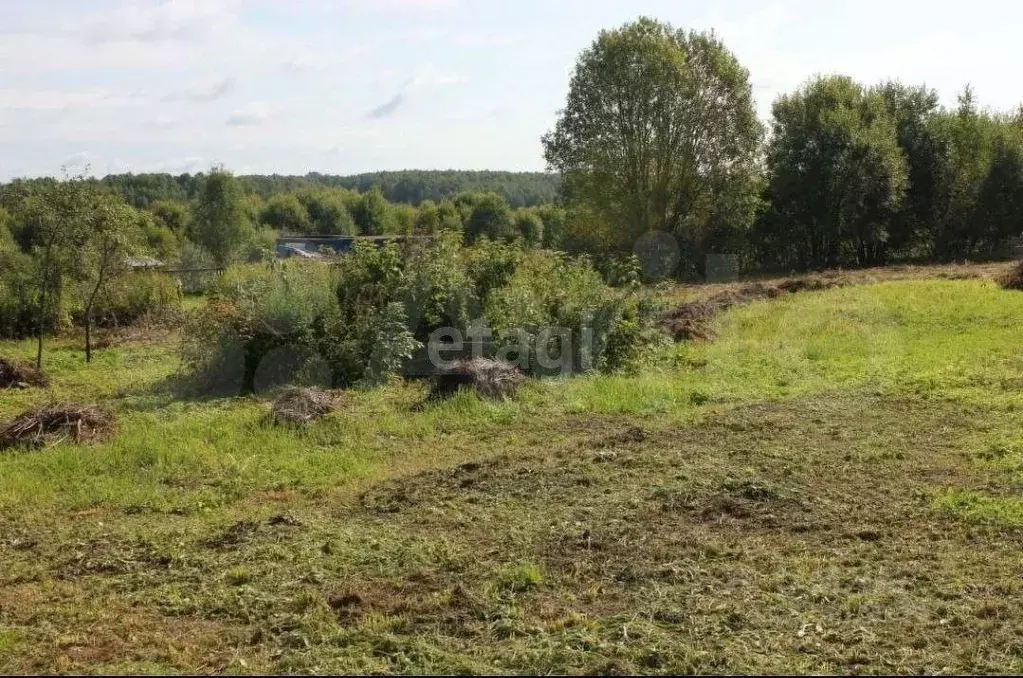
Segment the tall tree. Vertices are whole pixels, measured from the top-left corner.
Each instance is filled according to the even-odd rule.
[[[900,206],[906,187],[906,162],[897,142],[895,125],[879,94],[865,92],[863,87],[845,76],[817,77],[795,93],[780,97],[773,106],[772,136],[767,155],[767,194],[771,207],[764,221],[769,250],[780,255],[778,263],[810,267],[826,267],[844,263],[872,265],[883,263],[887,254],[888,224]]]
[[[934,202],[935,214],[929,235],[933,255],[940,259],[969,258],[980,239],[979,232],[974,221],[977,210],[977,202],[981,187],[990,170],[999,129],[999,122],[978,109],[972,89],[967,86],[960,95],[957,108],[951,111],[943,111],[929,120],[929,130],[935,142],[938,188]]]
[[[912,255],[926,252],[930,228],[936,217],[936,206],[940,189],[938,148],[928,124],[938,112],[938,92],[923,86],[912,87],[891,80],[873,88],[872,92],[881,96],[896,126],[897,141],[905,156],[907,164],[907,187],[904,201],[889,225],[889,247],[903,255]]]
[[[973,221],[975,233],[973,246],[981,245],[986,256],[996,255],[1000,247],[1011,238],[1023,236],[1023,143],[1010,127],[996,139],[990,170],[980,186]]]
[[[244,198],[237,179],[230,173],[220,168],[214,168],[206,178],[196,206],[192,223],[192,239],[211,253],[219,265],[224,265],[230,261],[251,231],[251,227]]]
[[[617,224],[616,246],[629,249],[640,235],[652,230],[666,230],[698,248],[716,221],[746,227],[751,223],[757,201],[754,178],[763,129],[755,113],[749,75],[733,54],[712,34],[684,31],[646,17],[615,30],[601,32],[591,47],[581,54],[572,77],[567,102],[554,129],[542,138],[548,165],[563,174],[568,200],[586,204],[607,222]]]

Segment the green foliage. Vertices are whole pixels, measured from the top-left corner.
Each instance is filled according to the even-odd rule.
[[[225,265],[231,261],[252,229],[238,180],[230,173],[221,169],[214,169],[206,180],[196,206],[191,227],[191,236],[194,242],[210,252],[218,264]]]
[[[260,223],[267,225],[279,231],[284,231],[290,233],[305,233],[309,231],[310,221],[310,213],[294,194],[277,194],[268,198],[260,214]]]
[[[11,225],[13,220],[8,212],[2,207],[0,207],[0,252],[12,251],[19,248],[11,229]]]
[[[366,385],[377,385],[385,382],[392,376],[399,373],[404,365],[421,345],[409,330],[404,304],[397,302],[390,302],[377,317],[371,331],[375,336],[363,378]]]
[[[835,76],[813,80],[796,93],[781,97],[773,107],[773,130],[768,151],[768,197],[771,207],[760,234],[770,251],[780,258],[779,264],[816,268],[848,263],[877,266],[887,258],[888,226],[900,208],[907,181],[906,160],[897,142],[895,124],[880,93],[868,92],[848,78]]]
[[[298,199],[309,215],[308,232],[327,235],[353,235],[357,234],[357,227],[347,204],[348,193],[340,190],[316,189],[304,189],[297,193]]]
[[[182,296],[181,290],[175,277],[158,271],[125,272],[104,285],[95,303],[94,318],[96,326],[105,327],[130,325],[144,318],[151,317],[159,317],[170,311],[180,308]]]
[[[187,326],[182,351],[182,360],[207,390],[239,390],[246,394],[257,389],[257,376],[266,376],[258,386],[271,386],[279,379],[292,379],[314,360],[320,331],[336,313],[332,292],[336,279],[332,268],[314,263],[297,261],[275,262],[271,264],[229,268],[212,291],[210,304]]]
[[[184,237],[191,219],[190,211],[187,203],[168,200],[160,200],[150,204],[148,209],[158,223],[171,231],[178,237]]]
[[[395,225],[391,208],[383,194],[377,187],[360,196],[352,208],[352,215],[360,233],[364,235],[380,235],[395,233]]]
[[[0,247],[0,338],[20,338],[29,336],[36,332],[38,320],[38,291],[35,264],[30,255],[23,253],[15,248],[5,249]],[[60,326],[59,311],[51,306],[48,310],[50,314],[46,321],[48,327]]]
[[[186,241],[179,251],[174,267],[181,272],[177,274],[182,292],[186,294],[204,294],[211,288],[216,279],[216,273],[212,270],[217,264],[212,254],[199,245]]]
[[[752,221],[756,204],[756,170],[762,127],[755,114],[748,72],[713,34],[687,32],[646,17],[615,30],[601,32],[590,48],[581,54],[572,77],[567,102],[554,129],[543,138],[546,161],[565,178],[565,192],[570,204],[584,205],[614,231],[600,236],[601,249],[629,250],[642,233],[663,229],[688,243],[689,265],[699,264],[707,233],[725,223],[744,230]]]
[[[515,221],[515,228],[521,236],[526,244],[531,247],[537,247],[541,245],[543,241],[543,237],[544,223],[538,214],[533,211],[521,210],[516,214]]]
[[[135,255],[142,249],[143,231],[139,224],[139,216],[137,212],[118,198],[103,197],[96,202],[89,217],[88,236],[80,253],[82,260],[81,272],[78,281],[85,333],[85,353],[87,362],[92,360],[91,330],[96,302],[111,282],[128,269],[128,257]]]
[[[573,259],[560,254],[535,251],[527,256],[505,285],[493,291],[486,303],[486,319],[497,340],[499,354],[507,354],[532,373],[562,370],[560,365],[567,365],[571,371],[603,370],[612,371],[626,366],[648,345],[641,333],[642,324],[648,319],[640,317],[640,305],[631,295],[611,292],[604,284],[600,276],[585,259]],[[519,352],[520,347],[530,353],[523,359]],[[553,362],[559,362],[557,369],[550,366]]]
[[[555,205],[547,204],[535,208],[534,212],[539,216],[543,224],[543,231],[542,244],[545,249],[560,249],[565,236],[566,218],[566,209]]]
[[[510,206],[499,195],[492,193],[486,193],[475,197],[469,217],[465,224],[465,237],[467,242],[471,244],[484,237],[497,241],[510,241],[519,236]]]
[[[1012,135],[1004,134],[996,139],[993,157],[988,173],[980,185],[973,219],[975,231],[974,238],[969,244],[970,251],[974,251],[979,248],[992,257],[999,254],[999,248],[1010,239],[1023,234],[1023,144],[1019,134]]]
[[[269,226],[252,230],[251,234],[242,247],[242,259],[249,263],[256,263],[273,259],[276,255],[278,232]]]

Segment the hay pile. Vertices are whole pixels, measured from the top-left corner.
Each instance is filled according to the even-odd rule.
[[[787,279],[770,286],[759,283],[747,284],[737,288],[723,291],[708,298],[691,301],[663,313],[657,320],[657,325],[677,341],[710,340],[715,334],[709,325],[716,315],[732,307],[747,304],[759,299],[773,298],[805,291],[820,291],[841,287],[844,283],[840,280],[812,277]]]
[[[452,396],[462,387],[472,388],[482,398],[500,398],[513,395],[525,378],[522,372],[514,365],[507,362],[484,358],[474,358],[459,361],[453,366],[441,372],[430,395],[431,399],[440,399]]]
[[[999,281],[1002,287],[1006,289],[1023,291],[1023,260],[1016,265],[1006,274]]]
[[[0,357],[0,388],[26,388],[32,386],[44,387],[48,385],[49,381],[46,375],[34,365],[6,359]]]
[[[283,425],[296,425],[307,424],[332,412],[336,407],[334,397],[331,393],[319,389],[302,387],[287,387],[273,403],[271,414],[271,420],[275,423]]]
[[[18,446],[50,446],[69,439],[79,443],[100,441],[108,437],[114,431],[114,418],[108,411],[96,405],[87,405],[65,403],[38,407],[28,410],[0,429],[0,450],[7,449]]]

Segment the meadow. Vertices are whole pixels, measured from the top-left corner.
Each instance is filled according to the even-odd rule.
[[[104,443],[0,452],[0,672],[120,673],[384,672],[471,673],[675,673],[690,672],[1023,673],[1023,293],[1004,290],[986,276],[946,279],[924,269],[819,292],[801,292],[732,308],[713,319],[713,340],[661,345],[633,372],[529,381],[513,399],[488,403],[465,391],[444,402],[427,401],[428,383],[404,382],[342,392],[340,410],[305,428],[279,428],[267,422],[272,394],[225,398],[183,398],[173,387],[179,366],[175,332],[130,338],[101,351],[86,366],[77,339],[54,339],[48,354],[49,388],[0,391],[0,421],[48,401],[102,402],[116,413],[117,433]],[[32,344],[0,341],[0,355],[28,359]],[[706,287],[668,291],[673,301],[709,292]]]

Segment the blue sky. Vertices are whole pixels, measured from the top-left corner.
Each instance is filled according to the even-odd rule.
[[[827,2],[792,0],[690,2],[683,0],[197,0],[135,0],[45,1],[0,0],[0,179],[59,173],[61,166],[89,166],[94,174],[125,171],[200,171],[217,162],[239,173],[345,173],[402,168],[543,170],[540,140],[563,104],[574,60],[600,30],[645,14],[686,27],[715,30],[750,70],[761,117],[768,118],[771,100],[817,73],[841,72],[872,83],[889,77],[936,87],[948,104],[967,81],[973,84],[982,105],[1008,110],[1023,100],[1023,43],[1017,36],[1023,21],[1023,3],[874,0]]]

